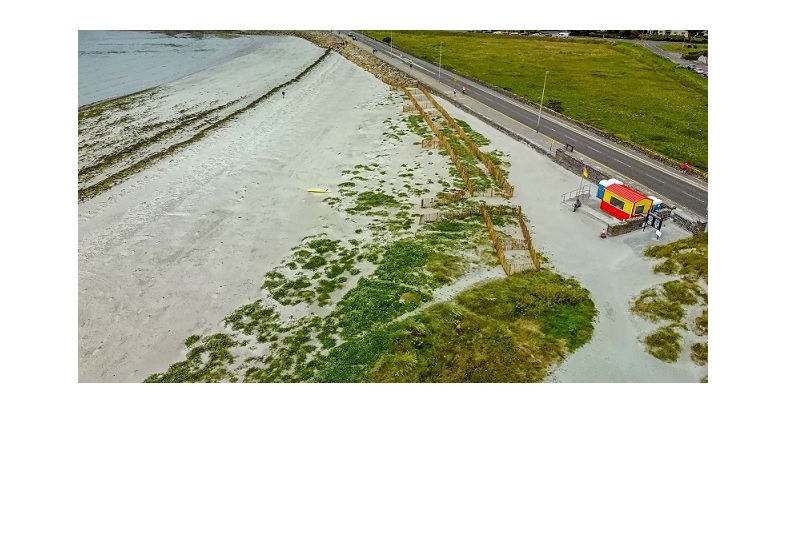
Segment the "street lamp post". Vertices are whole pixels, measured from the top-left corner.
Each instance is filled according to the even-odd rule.
[[[440,44],[440,49],[439,68],[439,75],[438,79],[441,84],[441,82],[442,58],[442,47],[443,43],[441,41]]]
[[[539,132],[540,122],[542,111],[544,95],[544,93],[546,85],[547,76],[549,72],[550,71],[546,71],[545,73],[543,91],[542,89],[540,108],[538,115],[537,130],[537,132]]]

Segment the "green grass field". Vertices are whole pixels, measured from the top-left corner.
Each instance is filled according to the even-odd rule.
[[[442,31],[393,31],[393,47],[438,64],[440,41],[443,68],[456,71],[502,88],[531,101],[540,103],[545,73],[549,71],[543,102],[545,106],[622,139],[654,151],[679,162],[688,161],[693,168],[708,171],[708,80],[674,64],[635,44],[619,41],[596,39],[566,39]],[[363,31],[379,41],[391,35],[390,31]]]

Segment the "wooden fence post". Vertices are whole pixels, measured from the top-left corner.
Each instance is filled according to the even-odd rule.
[[[477,146],[472,140],[460,127],[457,123],[435,100],[427,91],[422,84],[418,84],[419,89],[432,104],[444,117],[451,125],[476,156],[485,166],[493,177],[501,186],[505,193],[510,197],[514,195],[514,188],[505,178],[502,174]]]

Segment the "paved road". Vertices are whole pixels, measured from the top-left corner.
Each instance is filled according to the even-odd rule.
[[[639,44],[643,46],[658,55],[669,60],[678,65],[685,67],[691,64],[701,68],[706,72],[708,72],[708,65],[696,60],[692,61],[683,59],[679,53],[674,51],[669,51],[662,48],[664,45],[671,44],[680,44],[680,42],[666,42],[643,40],[628,40],[628,41]]]
[[[527,126],[537,133],[531,140],[537,144],[543,136],[563,145],[572,145],[576,155],[586,161],[596,162],[598,167],[651,192],[701,217],[706,217],[708,209],[708,185],[704,182],[673,169],[623,146],[606,140],[547,114],[538,114],[538,110],[477,83],[466,81],[462,76],[422,60],[358,33],[354,33],[356,43],[369,50],[377,48],[377,56],[392,63],[400,69],[424,81],[431,81],[448,95],[452,96],[452,88],[457,90],[456,96],[462,103],[467,101],[465,96],[507,117],[503,122],[508,124],[510,120],[522,126],[515,126],[513,133],[527,135]],[[462,83],[466,89],[466,94],[461,93]]]

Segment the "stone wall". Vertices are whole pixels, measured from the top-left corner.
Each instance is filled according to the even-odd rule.
[[[617,224],[610,225],[606,228],[606,232],[609,237],[611,237],[627,233],[633,231],[642,227],[642,224],[645,218],[643,215],[625,220]]]
[[[663,208],[658,211],[658,215],[664,218],[664,224],[668,220],[672,220],[673,223],[682,228],[693,233],[697,231],[705,231],[706,227],[706,222],[698,220],[679,210],[670,208]],[[637,216],[616,224],[609,225],[606,229],[607,236],[612,237],[633,231],[642,227],[646,216]],[[653,226],[646,226],[651,228]]]
[[[345,39],[328,31],[297,31],[287,30],[285,31],[247,31],[243,33],[252,34],[293,35],[309,41],[322,48],[334,51],[358,66],[368,71],[383,82],[394,86],[415,87],[418,81],[411,76],[397,69],[392,65],[371,53],[354,45],[350,39]]]
[[[702,232],[707,230],[707,221],[702,220],[680,209],[676,209],[672,211],[671,217],[674,222],[685,230],[692,232]]]
[[[553,160],[561,166],[578,175],[582,175],[583,169],[586,165],[570,153],[563,149],[557,149],[554,154]],[[600,181],[612,178],[600,170],[594,169],[587,165],[589,175],[586,181],[597,186]]]

